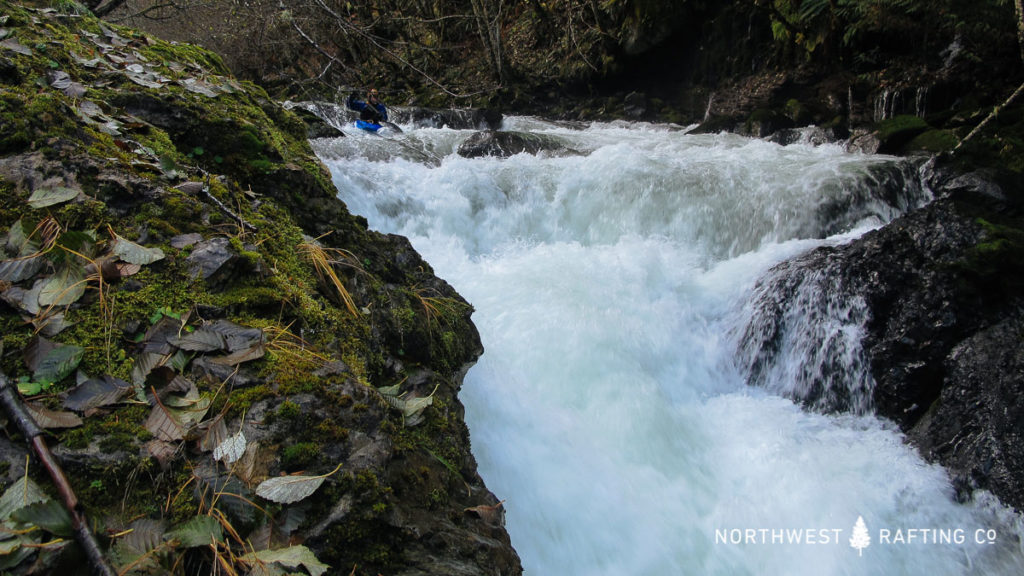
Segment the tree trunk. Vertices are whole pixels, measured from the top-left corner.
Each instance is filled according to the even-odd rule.
[[[502,50],[500,21],[501,5],[499,0],[497,14],[492,16],[488,8],[487,0],[471,0],[471,4],[475,18],[479,34],[486,50],[496,77],[500,83],[504,81],[504,76]]]

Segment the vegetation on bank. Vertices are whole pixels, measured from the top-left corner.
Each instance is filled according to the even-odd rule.
[[[265,573],[386,572],[424,563],[430,543],[409,542],[402,530],[445,531],[495,539],[500,559],[481,557],[514,573],[519,565],[503,531],[462,513],[463,509],[495,503],[476,475],[456,393],[463,369],[481,352],[478,336],[469,319],[472,309],[401,239],[367,231],[365,221],[348,213],[306,140],[306,125],[251,82],[234,80],[219,56],[195,46],[171,43],[96,19],[68,2],[34,8],[1,0],[0,13],[0,372],[47,435],[107,559],[121,573],[245,573],[259,566]],[[56,500],[56,489],[11,428],[0,444],[9,464],[0,472],[1,570],[10,573],[87,573]]]
[[[1016,4],[1007,0],[823,0],[639,1],[498,0],[345,2],[334,0],[258,0],[242,3],[209,3],[192,0],[122,0],[98,3],[106,9],[117,3],[110,15],[167,37],[197,42],[224,54],[231,68],[279,97],[340,99],[350,91],[378,87],[389,103],[422,106],[490,106],[553,117],[582,119],[627,117],[683,123],[704,122],[727,129],[763,124],[755,115],[774,114],[773,126],[821,126],[842,139],[854,128],[882,129],[900,116],[918,116],[929,129],[887,151],[950,151],[1024,80]],[[961,155],[967,163],[1021,169],[1020,101],[1006,109]],[[630,92],[642,95],[630,102]]]

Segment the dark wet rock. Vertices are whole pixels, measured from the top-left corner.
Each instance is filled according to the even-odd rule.
[[[103,285],[102,295],[90,293],[73,306],[78,324],[109,327],[63,332],[60,341],[90,349],[78,369],[95,377],[130,373],[136,396],[170,400],[163,407],[121,402],[83,411],[84,426],[53,435],[53,446],[88,515],[122,527],[135,518],[181,525],[197,508],[221,510],[244,538],[275,549],[300,540],[334,572],[348,574],[355,563],[368,574],[521,574],[522,568],[503,527],[464,517],[464,509],[496,504],[477,473],[457,392],[468,369],[483,351],[470,317],[473,308],[430,268],[406,238],[373,232],[338,199],[329,173],[310,150],[306,122],[271,101],[261,89],[230,80],[215,55],[194,46],[173,45],[135,34],[102,58],[148,55],[146,68],[159,68],[165,76],[202,75],[207,93],[218,82],[218,95],[110,79],[103,69],[84,65],[67,68],[68,80],[102,88],[102,102],[92,106],[122,123],[117,140],[106,137],[75,111],[84,106],[57,90],[26,83],[47,76],[46,58],[26,61],[19,86],[5,87],[4,100],[16,110],[39,109],[38,115],[5,115],[0,143],[1,233],[18,220],[53,213],[64,234],[107,240],[111,232],[163,250],[166,258],[141,266],[136,276]],[[12,6],[30,28],[18,31],[59,63],[96,50],[76,19],[73,31],[63,18]],[[258,527],[255,488],[263,479],[300,472],[329,475],[319,491],[300,502],[272,505],[277,535]],[[17,363],[19,350],[35,330],[23,317],[38,314],[38,288],[27,278],[3,289],[5,363]],[[63,186],[82,191],[74,201],[39,212],[23,201],[40,186]],[[212,451],[241,429],[253,448],[236,467],[213,462]],[[356,305],[350,310],[308,248],[313,239],[341,261],[334,269]],[[432,115],[448,125],[499,125],[500,114],[462,111]],[[411,416],[376,390],[397,387],[401,398],[432,397],[432,405]],[[187,411],[198,422],[178,431],[174,413],[193,392],[217,407]],[[24,452],[0,444],[0,453],[20,478]],[[101,304],[118,302],[115,324]],[[210,557],[188,570],[210,572]],[[153,501],[174,501],[168,510],[152,508]],[[215,491],[239,496],[210,501]],[[435,313],[426,298],[445,301]],[[38,480],[46,475],[32,466],[28,474]],[[63,43],[48,42],[59,28]]]
[[[198,233],[187,233],[189,234],[184,234],[173,237],[170,241],[171,247],[178,249],[183,249],[194,245],[202,241],[203,239],[202,235]]]
[[[1019,344],[1024,336],[1024,314],[1018,309],[1004,320],[977,332],[960,342],[949,351],[942,363],[943,378],[939,396],[908,432],[910,438],[930,460],[940,461],[946,466],[959,493],[966,495],[976,489],[988,489],[1019,509],[1024,508],[1024,484],[1021,480],[1024,462],[1024,348]]]
[[[623,112],[627,118],[636,119],[642,119],[647,113],[649,104],[645,95],[637,92],[632,92],[625,97],[623,105]]]
[[[461,156],[468,158],[477,158],[490,156],[504,158],[521,153],[536,154],[543,151],[548,152],[561,153],[570,152],[569,148],[563,143],[555,138],[531,133],[487,130],[475,133],[468,138],[459,146],[457,153]]]
[[[16,84],[21,82],[21,75],[17,67],[12,60],[6,57],[0,57],[0,82],[7,84]]]
[[[715,134],[723,132],[737,132],[739,127],[743,125],[743,119],[733,116],[715,115],[706,119],[690,132],[692,134]]]
[[[767,137],[767,140],[784,146],[803,143],[818,146],[831,143],[838,141],[834,130],[829,128],[825,129],[816,127],[810,127],[806,128],[792,128],[780,130]]]
[[[881,147],[881,142],[875,133],[864,129],[855,129],[847,141],[846,147],[849,152],[860,152],[866,154],[874,154],[878,152]]]
[[[324,119],[312,111],[308,109],[300,107],[293,107],[292,109],[300,118],[305,123],[307,130],[307,138],[311,139],[318,138],[333,138],[344,137],[344,133],[340,130],[330,124]]]
[[[754,112],[750,115],[745,123],[741,132],[742,134],[759,138],[765,138],[781,130],[794,128],[795,124],[792,119],[777,110],[771,109],[761,109]]]
[[[815,323],[860,326],[864,338],[847,341],[825,333],[816,341],[825,358],[809,358],[822,369],[797,387],[794,395],[809,406],[828,411],[873,411],[896,422],[927,458],[947,466],[964,498],[975,488],[987,488],[1009,505],[1024,509],[1024,451],[1020,440],[1024,433],[1024,373],[1021,369],[1022,301],[1020,296],[1024,275],[1024,231],[1020,230],[1014,197],[988,178],[936,170],[927,179],[940,198],[845,246],[818,249],[779,266],[767,281],[757,313],[747,329],[745,349],[752,383],[760,383],[777,360],[788,325],[786,310],[799,307],[818,317]]]

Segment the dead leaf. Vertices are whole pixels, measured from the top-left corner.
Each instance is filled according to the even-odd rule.
[[[211,358],[211,362],[224,365],[233,366],[246,362],[256,360],[263,357],[265,352],[262,342],[253,347],[248,349],[239,350],[226,356]]]
[[[200,451],[204,452],[208,452],[213,450],[223,442],[228,436],[228,431],[222,415],[218,415],[214,419],[204,422],[199,425],[199,430],[200,434],[198,444]]]
[[[247,442],[242,429],[237,433],[227,438],[216,447],[213,452],[213,456],[215,460],[223,461],[226,465],[230,465],[239,460],[244,454]]]
[[[166,469],[178,450],[178,445],[162,440],[154,439],[146,443],[144,447],[147,453],[152,457],[156,459],[162,468]]]
[[[269,475],[269,468],[271,463],[274,459],[274,451],[270,449],[261,447],[258,441],[249,442],[241,458],[235,464],[233,468],[233,473],[247,484],[251,486],[266,479]]]
[[[74,263],[66,263],[47,279],[39,294],[39,306],[67,306],[73,304],[84,295],[86,287],[84,268]]]
[[[83,420],[78,416],[71,412],[50,410],[38,403],[26,403],[25,407],[39,426],[46,429],[56,429],[75,428],[84,424]]]
[[[220,334],[224,337],[229,352],[235,352],[243,349],[250,348],[263,341],[263,331],[258,328],[247,327],[225,320],[218,320],[206,327]]]
[[[111,252],[125,262],[132,264],[147,265],[163,259],[165,256],[160,248],[147,248],[126,239],[115,233],[111,229],[111,233],[114,238],[111,248]]]
[[[47,260],[42,256],[32,256],[30,257],[16,258],[0,262],[0,280],[12,283],[20,282],[28,279],[36,275],[43,267]]]
[[[97,408],[119,403],[129,394],[132,388],[129,383],[109,375],[98,378],[90,379],[70,390],[64,401],[64,407],[78,412],[89,413]]]
[[[158,403],[152,410],[144,425],[146,429],[152,433],[157,439],[169,442],[181,440],[184,438],[185,428],[170,410],[162,404]]]
[[[226,348],[227,344],[223,335],[208,327],[201,327],[195,331],[168,339],[169,343],[183,350],[199,352],[209,352],[222,350]]]
[[[494,505],[480,505],[464,509],[464,513],[475,516],[483,520],[489,524],[497,526],[503,524],[504,520],[503,500]]]
[[[0,48],[7,49],[22,55],[30,56],[33,54],[31,49],[23,45],[14,38],[8,38],[0,42]]]
[[[326,476],[310,476],[296,475],[294,476],[284,476],[267,479],[258,485],[255,491],[258,496],[275,503],[288,504],[300,501],[312,495],[325,481]]]
[[[63,312],[52,312],[47,315],[34,317],[26,320],[32,324],[36,331],[47,337],[54,337],[67,328],[75,323],[66,320]]]

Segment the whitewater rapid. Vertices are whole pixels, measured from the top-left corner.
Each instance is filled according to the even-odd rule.
[[[839,574],[1024,574],[1020,519],[981,493],[973,503],[958,504],[943,469],[924,462],[892,425],[871,417],[809,413],[774,391],[788,389],[785,382],[750,388],[736,357],[754,283],[778,263],[818,246],[846,242],[929,199],[916,180],[914,167],[896,158],[846,154],[839,146],[779,145],[730,135],[689,135],[673,127],[619,123],[567,127],[528,118],[505,118],[505,128],[544,134],[562,141],[565,151],[499,158],[464,159],[453,152],[472,131],[406,126],[405,133],[313,141],[350,210],[367,218],[372,228],[407,236],[435,270],[471,302],[486,352],[468,374],[461,395],[481,476],[506,506],[508,530],[528,576]],[[857,518],[863,518],[871,542],[850,546]]]

